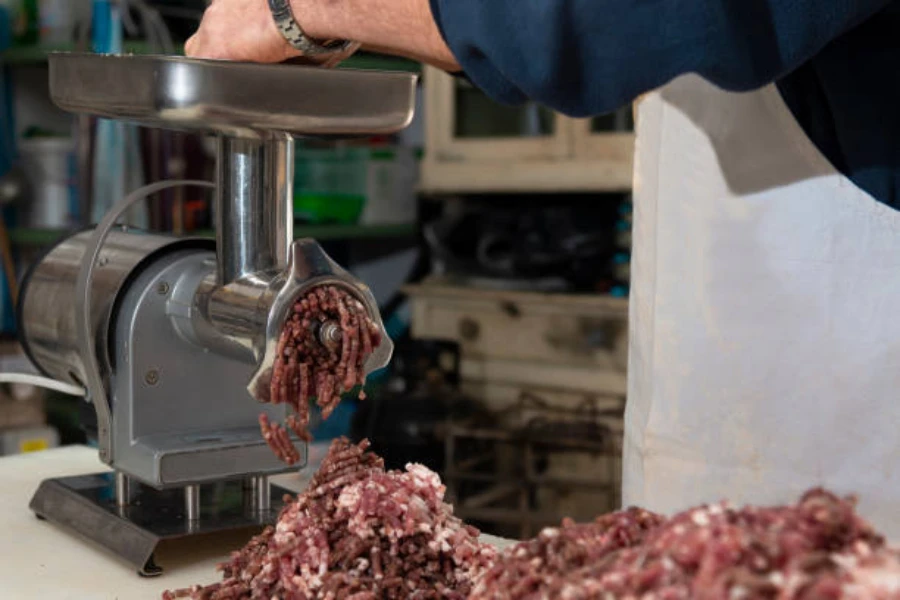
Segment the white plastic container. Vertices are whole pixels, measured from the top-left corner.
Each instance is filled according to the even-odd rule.
[[[417,207],[416,184],[418,177],[418,163],[413,148],[401,146],[381,149],[373,149],[368,162],[366,203],[359,223],[366,225],[402,225],[414,223],[417,217]]]
[[[23,167],[31,185],[31,194],[24,212],[27,226],[36,228],[49,229],[67,228],[70,224],[72,193],[72,157],[74,150],[74,142],[69,138],[56,138],[49,137],[23,140],[18,144]]]
[[[32,428],[13,429],[0,432],[0,456],[7,456],[40,451],[59,447],[59,435],[55,428],[45,426]]]
[[[40,0],[39,7],[40,39],[43,44],[51,46],[60,46],[74,42],[75,29],[84,0]]]

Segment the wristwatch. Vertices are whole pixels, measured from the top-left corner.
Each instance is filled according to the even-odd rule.
[[[319,42],[307,36],[294,17],[290,4],[290,0],[267,0],[277,27],[289,44],[304,56],[312,59],[325,66],[331,66],[350,56],[358,50],[361,44],[346,40],[334,40]]]

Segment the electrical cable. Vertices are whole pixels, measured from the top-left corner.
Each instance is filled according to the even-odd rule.
[[[130,8],[134,8],[140,15],[141,27],[147,40],[154,51],[158,51],[164,54],[173,54],[175,50],[175,44],[170,31],[158,9],[150,5],[143,0],[119,0],[122,10],[123,25],[130,35],[137,35],[139,29],[130,13]]]
[[[13,256],[12,245],[9,236],[5,220],[0,213],[0,256],[2,256],[2,263],[13,306],[18,302],[18,284],[15,263]]]
[[[25,373],[0,373],[0,383],[21,384],[34,386],[59,392],[68,395],[80,397],[85,397],[87,393],[85,389],[81,387],[38,375]]]
[[[109,442],[110,408],[97,359],[94,337],[91,333],[91,317],[92,299],[89,285],[103,245],[116,222],[135,204],[160,191],[181,186],[193,186],[215,189],[215,183],[199,180],[171,180],[152,183],[141,187],[132,192],[116,204],[109,210],[95,229],[85,249],[76,281],[75,297],[76,307],[76,327],[79,353],[84,362],[85,384],[98,417],[98,432],[101,460],[108,463],[112,460],[111,449]]]

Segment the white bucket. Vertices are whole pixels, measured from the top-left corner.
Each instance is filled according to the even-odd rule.
[[[417,204],[416,185],[418,178],[418,162],[412,148],[403,146],[390,148],[374,149],[368,162],[366,203],[359,222],[364,225],[402,225],[414,223],[417,217]]]
[[[74,149],[74,142],[69,138],[48,138],[24,139],[18,144],[23,167],[31,186],[31,194],[24,212],[27,227],[54,229],[65,228],[70,225],[72,190],[72,178],[71,159]]]
[[[84,0],[40,0],[39,9],[40,32],[41,42],[46,45],[55,46],[70,44],[75,41],[75,30],[79,14],[83,10]]]

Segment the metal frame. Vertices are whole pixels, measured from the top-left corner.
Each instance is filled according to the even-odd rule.
[[[537,138],[461,139],[454,136],[456,115],[455,86],[459,84],[453,77],[435,68],[426,67],[424,71],[426,127],[426,152],[422,167],[421,190],[430,193],[541,192],[625,192],[631,190],[633,177],[633,153],[635,138],[634,133],[591,133],[589,119],[574,119],[556,114],[555,135]]]
[[[275,522],[283,506],[282,497],[290,491],[273,485],[270,493],[275,498],[268,507],[264,503],[260,506],[258,490],[261,485],[268,485],[266,480],[231,481],[194,487],[187,503],[179,489],[160,491],[133,481],[123,479],[112,472],[43,480],[29,506],[38,518],[47,520],[107,549],[134,568],[142,576],[151,577],[163,574],[163,567],[155,563],[154,551],[161,542],[198,535],[240,530],[258,530]],[[119,501],[121,492],[128,495],[128,502]],[[188,505],[194,506],[193,515]]]
[[[541,489],[588,491],[604,497],[610,511],[617,506],[621,492],[621,422],[624,409],[624,397],[618,410],[608,411],[598,410],[599,398],[586,397],[581,406],[571,409],[553,406],[533,394],[523,393],[519,401],[508,409],[495,415],[501,426],[492,429],[463,422],[448,422],[445,440],[445,467],[443,475],[449,501],[454,504],[456,513],[460,518],[517,527],[516,537],[526,539],[534,535],[540,528],[559,524],[564,515],[542,509],[534,500]],[[534,468],[535,457],[560,454],[601,456],[609,460],[608,472],[586,475],[537,473]],[[504,451],[515,457],[515,472],[497,470],[496,459]],[[465,484],[482,484],[483,489],[474,494],[461,494],[460,487]],[[590,436],[577,437],[578,425],[593,428]],[[470,456],[461,461],[457,460],[457,449],[468,448]],[[485,448],[471,456],[471,446],[478,443],[490,447],[492,451]],[[552,432],[554,424],[564,428],[568,437]]]
[[[425,67],[424,72],[426,112],[426,135],[429,154],[434,153],[434,159],[443,162],[482,160],[488,162],[514,160],[560,160],[571,156],[573,120],[560,115],[555,116],[554,131],[552,135],[529,138],[460,138],[454,136],[457,120],[455,94],[458,85],[469,85],[434,67]]]

